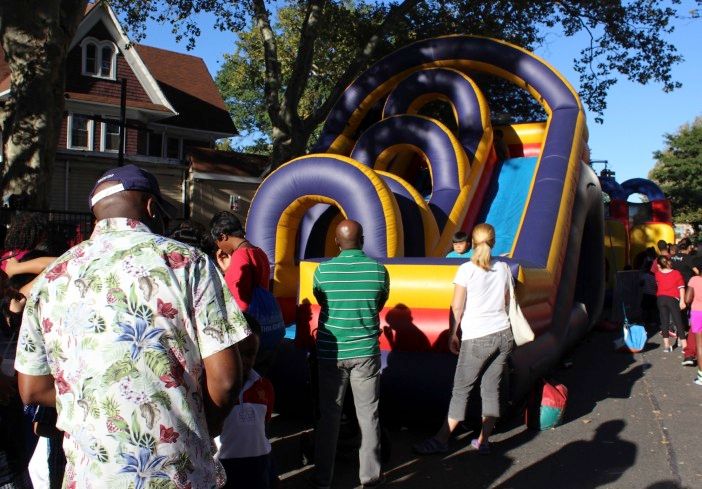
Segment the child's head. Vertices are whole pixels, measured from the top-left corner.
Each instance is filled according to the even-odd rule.
[[[254,317],[247,313],[243,313],[246,319],[252,334],[237,344],[242,362],[243,376],[244,380],[248,379],[250,373],[254,366],[260,343],[261,327],[259,323]]]
[[[468,250],[468,234],[462,231],[457,231],[453,236],[453,249],[456,253],[463,254]]]

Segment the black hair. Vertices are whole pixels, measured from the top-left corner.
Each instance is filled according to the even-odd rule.
[[[667,243],[665,240],[660,240],[657,242],[657,246],[660,251],[667,249],[668,244]]]
[[[663,267],[667,268],[669,267],[665,266],[666,264],[670,265],[670,258],[664,255],[659,255],[656,260],[659,266],[659,267],[663,268]]]
[[[202,248],[204,233],[202,228],[195,223],[187,220],[183,222],[176,228],[169,233],[168,237],[197,248]]]
[[[257,319],[255,318],[247,312],[242,312],[247,322],[252,333],[258,337],[262,336],[261,335],[261,326]]]
[[[453,243],[456,243],[468,241],[468,236],[466,232],[462,231],[459,231],[454,234],[452,239]]]
[[[679,250],[682,249],[688,249],[692,244],[691,240],[687,237],[680,240],[677,245]]]
[[[34,248],[46,237],[47,221],[46,217],[38,213],[26,212],[18,212],[13,216],[5,237],[4,246],[5,250],[18,249],[29,250]]]
[[[211,218],[210,225],[210,232],[215,241],[219,240],[222,235],[226,235],[236,237],[243,238],[245,234],[241,221],[236,215],[228,211],[220,211]]]

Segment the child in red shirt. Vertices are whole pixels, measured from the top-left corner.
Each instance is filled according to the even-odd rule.
[[[682,275],[676,270],[672,269],[670,258],[667,256],[661,255],[657,257],[657,266],[655,273],[657,288],[657,302],[660,315],[660,324],[664,345],[664,353],[672,352],[672,347],[670,344],[669,320],[672,319],[683,349],[686,345],[684,326],[682,321],[681,310],[686,308],[685,295],[685,286]]]

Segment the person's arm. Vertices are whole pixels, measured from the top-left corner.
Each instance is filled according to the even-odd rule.
[[[236,401],[238,394],[243,384],[241,358],[236,344],[203,359],[205,371],[205,410],[210,436],[214,437],[219,435],[224,421]]]
[[[378,312],[382,311],[389,296],[390,287],[389,280],[389,274],[386,268],[383,265],[384,273],[384,284],[378,302]]]
[[[453,354],[458,354],[460,350],[460,340],[457,331],[461,321],[465,308],[467,293],[467,289],[461,285],[455,284],[454,287],[454,292],[451,304],[451,308],[449,320],[449,349]]]
[[[32,274],[36,275],[40,273],[48,266],[56,260],[56,257],[41,257],[30,260],[24,262],[20,262],[13,258],[8,259],[6,265],[6,272],[9,277],[21,274]]]
[[[214,265],[208,258],[204,256],[193,265],[193,275],[191,283],[194,288],[193,299],[193,322],[196,326],[198,345],[203,362],[204,371],[203,398],[205,402],[205,414],[211,437],[219,434],[221,427],[235,400],[242,385],[242,368],[237,343],[250,334],[248,325],[227,287],[223,285]]]
[[[688,286],[686,292],[685,300],[687,304],[691,304],[693,302],[694,298],[694,289],[688,283]]]
[[[679,294],[679,306],[681,310],[685,309],[686,308],[685,295],[685,288],[686,287],[682,286],[678,288]]]
[[[54,384],[54,377],[51,375],[29,375],[18,372],[18,387],[21,398],[24,404],[36,404],[48,407],[55,407],[56,401],[56,394]]]

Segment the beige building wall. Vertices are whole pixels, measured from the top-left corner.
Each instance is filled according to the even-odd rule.
[[[258,187],[258,183],[248,183],[217,180],[206,180],[194,179],[189,181],[190,193],[191,220],[207,226],[212,216],[217,212],[224,210],[232,210],[230,206],[232,196],[239,196],[238,209],[233,210],[244,222],[252,199]]]

